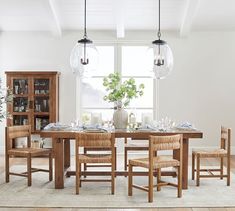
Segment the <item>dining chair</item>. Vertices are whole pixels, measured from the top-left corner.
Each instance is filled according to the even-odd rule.
[[[124,140],[124,168],[126,172],[128,165],[128,152],[134,151],[138,152],[139,151],[148,151],[149,149],[148,144],[142,143],[134,143],[133,144],[132,140],[139,140],[139,142],[142,140],[145,141],[143,138],[132,138],[131,140],[126,138]],[[141,123],[142,121],[142,127],[144,128],[148,125],[153,121],[152,118],[152,113],[142,113],[142,118]],[[155,157],[157,154],[157,152],[155,152]]]
[[[220,148],[213,150],[193,150],[192,155],[192,178],[194,181],[195,177],[195,171],[196,173],[196,185],[199,186],[200,184],[200,178],[210,178],[210,177],[223,179],[225,176],[227,179],[227,186],[230,186],[230,169],[231,141],[231,129],[223,126],[221,126]],[[203,158],[207,158],[205,159],[212,158],[218,158],[220,161],[220,168],[201,168],[201,159]],[[224,159],[226,159],[227,163],[227,174],[224,174],[224,170],[223,166],[224,164]],[[219,174],[214,174],[215,172],[219,172]],[[201,173],[199,172],[204,172],[204,174],[199,174]],[[195,160],[196,162],[196,169],[195,166]]]
[[[5,128],[5,163],[6,175],[5,179],[8,184],[10,177],[10,175],[18,176],[27,177],[28,181],[28,186],[32,186],[32,173],[41,171],[44,172],[49,172],[49,181],[52,181],[52,173],[53,175],[52,168],[52,153],[50,149],[35,148],[31,148],[31,126],[29,125],[25,125],[21,126],[10,126]],[[22,173],[18,173],[10,171],[10,158],[27,158],[27,171]],[[35,157],[39,157],[42,156],[48,156],[49,158],[49,169],[33,168],[32,165],[32,158]],[[17,138],[26,138],[27,142],[26,147],[20,148],[14,148],[15,142]]]
[[[84,132],[76,134],[76,145],[75,149],[76,167],[76,194],[79,194],[79,189],[81,185],[81,182],[111,182],[111,194],[114,194],[115,190],[115,146],[114,148],[115,140],[115,135],[112,133],[89,133]],[[95,164],[104,164],[102,163],[108,164],[106,163],[111,164],[111,179],[86,179],[88,178],[81,179],[81,164],[90,164],[88,163]],[[101,148],[110,148],[111,152],[108,154],[101,154],[99,150],[97,153],[88,154],[80,153],[81,152],[80,148],[83,147],[88,148],[90,147],[103,149]]]
[[[146,158],[133,159],[129,160],[128,184],[128,195],[131,196],[133,195],[133,187],[144,191],[148,192],[148,202],[153,202],[153,188],[157,186],[157,191],[160,191],[162,186],[170,185],[171,186],[177,187],[178,193],[178,197],[182,197],[182,139],[183,139],[181,134],[177,135],[165,136],[149,136],[149,156]],[[133,167],[142,167],[148,169],[148,186],[140,186],[133,183]],[[169,182],[163,181],[161,178],[161,168],[173,167],[177,168],[177,175],[178,179],[177,184]],[[166,156],[160,155],[162,156],[154,156],[154,152],[161,150],[175,150],[179,151],[179,160],[174,159],[173,157]],[[153,174],[155,170],[157,173],[157,183],[155,186],[153,183]]]
[[[128,152],[135,151],[146,151],[146,153],[149,149],[149,145],[144,143],[133,143],[132,140],[139,140],[137,141],[143,140],[144,142],[143,138],[133,138],[130,140],[127,138],[125,138],[124,141],[124,168],[126,172],[128,165]],[[157,152],[155,152],[155,157],[157,154]]]

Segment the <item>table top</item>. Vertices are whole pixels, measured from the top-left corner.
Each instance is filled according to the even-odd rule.
[[[115,137],[118,138],[132,138],[141,139],[148,138],[149,135],[166,135],[183,134],[183,138],[187,139],[190,138],[202,138],[203,136],[203,132],[196,130],[182,130],[162,131],[158,131],[148,130],[144,131],[140,130],[141,131],[136,130],[118,129],[114,130],[109,132],[114,133],[115,133]],[[76,133],[80,133],[85,131],[62,130],[42,130],[40,134],[43,138],[49,137],[52,138],[67,138],[74,139],[76,135]]]

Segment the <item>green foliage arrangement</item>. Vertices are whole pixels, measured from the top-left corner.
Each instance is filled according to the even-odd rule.
[[[4,118],[9,117],[10,117],[8,113],[7,115],[7,111],[6,113],[4,109],[4,104],[12,102],[13,98],[13,94],[11,89],[5,88],[2,87],[2,81],[0,77],[0,122],[2,122]]]
[[[119,73],[117,72],[109,74],[106,78],[105,76],[103,79],[103,86],[106,87],[106,91],[109,93],[103,97],[104,100],[110,102],[119,103],[121,102],[124,107],[127,107],[129,104],[131,99],[136,98],[143,95],[144,85],[145,84],[141,84],[137,87],[136,83],[134,78],[129,78],[131,79],[126,80],[121,83],[121,77]]]

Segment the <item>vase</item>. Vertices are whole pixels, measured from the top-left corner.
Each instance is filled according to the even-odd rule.
[[[113,121],[115,129],[126,129],[128,124],[128,112],[126,111],[122,108],[116,108],[118,109],[114,112],[113,117]]]

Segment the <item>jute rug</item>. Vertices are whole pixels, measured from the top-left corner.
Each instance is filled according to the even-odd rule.
[[[123,177],[116,177],[116,188],[115,195],[110,195],[110,183],[83,183],[82,187],[80,191],[80,195],[75,195],[75,177],[70,177],[65,180],[65,189],[58,190],[54,189],[54,182],[48,182],[48,174],[44,173],[35,173],[33,176],[33,183],[31,187],[27,187],[27,180],[24,178],[12,176],[10,182],[6,184],[5,181],[4,174],[0,174],[0,207],[63,207],[94,208],[135,208],[158,207],[220,207],[235,206],[235,177],[232,173],[232,179],[230,188],[226,186],[226,180],[221,180],[217,178],[203,179],[202,178],[200,187],[196,187],[194,181],[190,180],[188,190],[184,190],[182,199],[176,197],[177,192],[176,188],[170,187],[163,187],[160,192],[155,191],[154,196],[154,203],[147,203],[147,193],[140,190],[134,189],[132,198],[127,196],[127,178]],[[135,182],[139,184],[147,184],[147,179],[144,177],[135,177]],[[175,178],[167,177],[166,179],[173,181]]]

